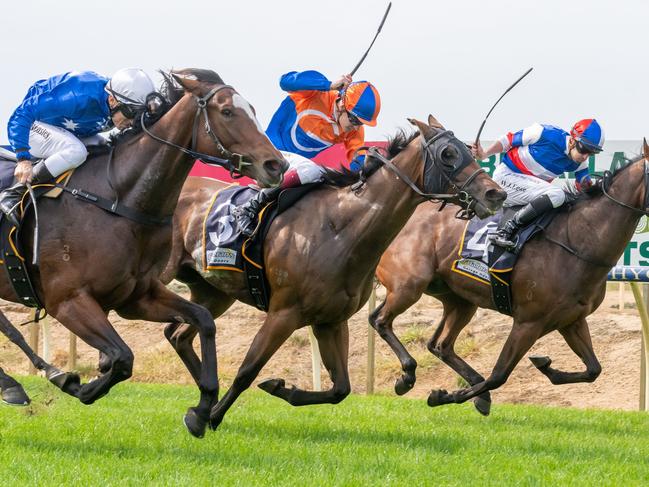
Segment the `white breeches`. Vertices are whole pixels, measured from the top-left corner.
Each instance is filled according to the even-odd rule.
[[[559,187],[534,176],[514,172],[507,166],[503,162],[496,167],[493,176],[493,180],[501,186],[507,193],[507,198],[504,205],[509,206],[525,205],[540,196],[547,195],[555,208],[561,206],[565,201],[565,192]]]
[[[29,137],[30,152],[33,157],[44,159],[44,163],[51,174],[55,177],[71,169],[79,166],[86,160],[88,153],[84,143],[67,130],[37,121],[32,124]]]

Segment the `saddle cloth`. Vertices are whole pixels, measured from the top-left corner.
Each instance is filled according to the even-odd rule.
[[[514,237],[516,244],[515,248],[510,251],[492,244],[491,239],[502,223],[511,217],[519,207],[512,207],[505,210],[505,218],[503,218],[503,210],[482,220],[475,217],[467,222],[461,238],[458,253],[458,258],[454,261],[452,270],[458,273],[487,284],[491,283],[491,275],[499,273],[508,272],[512,270],[523,247],[533,236],[547,227],[556,214],[556,210],[545,213],[517,232]]]
[[[241,233],[232,213],[234,208],[243,204],[256,195],[258,191],[249,187],[243,187],[235,184],[222,189],[215,193],[205,215],[203,226],[203,270],[227,270],[239,272],[243,272],[244,266],[244,256],[246,236]]]

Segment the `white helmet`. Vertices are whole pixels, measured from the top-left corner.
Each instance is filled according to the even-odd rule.
[[[155,91],[155,87],[151,79],[143,70],[136,68],[126,68],[117,71],[108,82],[105,89],[108,93],[112,95],[120,102],[127,104],[145,105],[147,95]]]

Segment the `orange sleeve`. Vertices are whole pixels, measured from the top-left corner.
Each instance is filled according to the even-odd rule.
[[[364,137],[364,127],[359,127],[359,128],[348,133],[344,141],[346,151],[347,167],[359,148],[363,146],[365,142]]]

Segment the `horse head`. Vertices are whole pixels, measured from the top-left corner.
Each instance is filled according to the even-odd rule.
[[[205,154],[213,154],[232,163],[231,170],[255,179],[261,186],[269,187],[278,185],[288,164],[282,155],[273,145],[265,133],[256,117],[255,111],[251,104],[231,86],[223,84],[216,73],[193,69],[173,70],[170,75],[180,85],[187,95],[195,97],[199,108],[197,119],[202,111],[201,124],[205,130],[200,129],[196,119],[193,137],[194,151]],[[199,76],[202,72],[212,76]]]
[[[506,192],[488,176],[473,157],[466,145],[457,139],[452,132],[445,129],[442,124],[429,114],[428,123],[413,119],[408,120],[418,128],[422,138],[422,150],[424,167],[423,172],[423,186],[426,193],[438,193],[450,190],[457,194],[448,201],[458,204],[464,209],[464,213],[468,216],[475,212],[478,217],[484,218],[500,209],[506,198]]]

